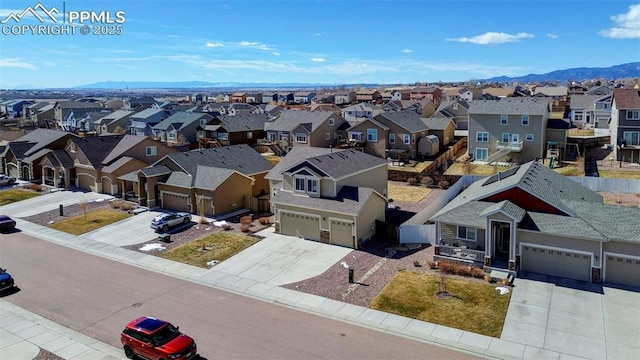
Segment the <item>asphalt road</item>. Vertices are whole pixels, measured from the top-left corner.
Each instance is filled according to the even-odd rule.
[[[29,236],[20,232],[0,235],[0,266],[7,269],[15,278],[20,291],[3,297],[8,301],[70,328],[109,344],[120,347],[119,336],[125,324],[141,314],[166,319],[179,326],[181,330],[195,338],[201,355],[207,359],[225,358],[266,359],[473,359],[469,355],[429,344],[423,343],[249,298],[77,251]]]

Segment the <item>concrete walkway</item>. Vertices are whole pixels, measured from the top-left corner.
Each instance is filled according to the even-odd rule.
[[[516,359],[635,359],[640,352],[640,293],[600,287],[604,289],[600,294],[537,281],[517,279],[515,285],[501,338],[495,338],[382,312],[280,287],[282,284],[317,275],[340,259],[346,249],[331,247],[327,253],[321,244],[275,234],[271,228],[258,233],[266,238],[254,246],[210,269],[196,267],[125,249],[96,237],[96,233],[74,236],[43,226],[16,219],[20,230],[43,239],[103,257],[258,299],[416,340],[453,348],[487,358]],[[5,330],[18,337],[9,339],[30,341],[31,334],[6,329],[6,321],[0,321],[0,348],[5,348]],[[18,207],[13,204],[0,208],[0,212],[18,217],[30,215],[31,204]],[[23,211],[17,216],[14,209]],[[55,198],[52,203],[64,200]]]

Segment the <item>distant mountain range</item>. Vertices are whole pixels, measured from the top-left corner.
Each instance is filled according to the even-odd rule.
[[[581,81],[595,79],[612,80],[626,78],[640,78],[640,62],[634,62],[609,67],[593,68],[582,67],[558,70],[543,74],[532,74],[515,77],[500,76],[479,81],[505,83],[518,82],[522,83],[539,82],[549,82],[554,81],[562,83],[570,81]],[[107,81],[78,86],[73,89],[130,89],[204,89],[208,88],[245,89],[298,89],[338,86],[341,84],[295,83],[217,83],[197,81],[173,82],[138,82],[116,81]],[[371,87],[380,86],[380,84],[357,84],[363,87]]]
[[[491,78],[483,81],[496,82],[518,82],[522,83],[539,82],[545,82],[556,81],[562,83],[570,81],[582,81],[601,78],[599,79],[612,80],[626,78],[633,78],[640,77],[640,62],[633,62],[609,67],[593,68],[582,67],[558,70],[543,74],[532,74],[516,77],[509,77],[503,76]]]

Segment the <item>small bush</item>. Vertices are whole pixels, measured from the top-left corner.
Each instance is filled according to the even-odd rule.
[[[136,208],[136,205],[133,204],[129,202],[124,202],[124,200],[120,206],[120,210],[121,209],[125,211],[129,211],[132,210]]]
[[[439,187],[445,189],[443,188],[448,188],[450,184],[449,182],[445,180],[442,180],[438,182],[438,185]]]
[[[428,266],[432,269],[437,269],[439,264],[438,263],[437,261],[428,261]]]
[[[122,207],[123,203],[123,201],[121,200],[115,200],[110,202],[110,206],[114,209],[120,209]]]
[[[250,225],[253,221],[251,216],[247,215],[248,216],[242,216],[240,219],[240,223],[243,225]]]
[[[421,265],[419,261],[418,260],[414,260],[413,263],[415,267],[421,267]]]
[[[39,184],[34,184],[33,183],[25,185],[25,188],[36,192],[42,192],[43,190],[43,186]]]
[[[428,187],[432,186],[434,183],[434,179],[428,176],[426,176],[422,178],[420,182],[423,186]]]
[[[407,183],[410,185],[414,185],[418,183],[418,182],[417,178],[413,177],[410,177],[407,179]]]
[[[241,227],[241,231],[245,233],[249,232],[250,230],[250,225],[248,224],[242,224]]]
[[[270,224],[270,218],[268,217],[263,217],[259,218],[259,223],[262,225],[266,225]]]
[[[224,224],[223,226],[222,224],[222,228],[224,231],[228,231],[232,229],[232,226],[229,224]]]

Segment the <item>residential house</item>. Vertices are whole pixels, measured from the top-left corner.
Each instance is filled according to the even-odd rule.
[[[457,130],[468,130],[468,115],[469,103],[466,101],[459,98],[451,101],[443,101],[437,109],[433,117],[443,117],[452,119],[454,122]]]
[[[394,90],[392,91],[391,92],[391,101],[408,100],[410,100],[411,91],[409,90]]]
[[[355,102],[356,98],[356,92],[351,90],[339,90],[341,91],[337,91],[335,95],[334,102],[337,105],[346,105]]]
[[[420,114],[412,111],[405,111],[403,112],[394,112],[382,113],[371,119],[364,120],[348,129],[348,143],[355,143],[364,148],[364,152],[384,158],[391,157],[417,158],[418,142],[420,138],[425,137],[428,133],[428,128],[422,119]]]
[[[488,100],[500,100],[498,99],[514,96],[514,88],[492,87],[487,87],[482,90],[483,99]]]
[[[115,99],[109,99],[104,102],[104,108],[107,109],[112,112],[118,110],[122,109],[124,108],[126,104],[123,100]]]
[[[278,102],[278,93],[272,92],[264,92],[266,93],[262,93],[262,99],[261,103],[264,104],[277,104]]]
[[[387,102],[392,100],[392,91],[386,90],[388,91],[382,91],[380,94],[380,98],[383,102]]]
[[[637,220],[640,216],[640,208],[604,204],[602,196],[537,162],[532,161],[474,182],[447,204],[430,219],[436,227],[435,260],[456,262],[484,266],[485,270],[502,269],[514,274],[518,271],[542,274],[596,283],[604,282],[640,287],[640,224]]]
[[[611,94],[607,95],[572,95],[569,102],[570,112],[570,119],[572,124],[578,127],[582,127],[593,128],[591,127],[605,128],[609,128],[609,121],[611,117]]]
[[[312,104],[305,106],[305,109],[312,112],[315,111],[328,111],[336,113],[337,115],[341,115],[342,109],[332,103],[315,103],[317,104]]]
[[[300,91],[302,92],[298,92],[294,93],[294,102],[297,104],[307,104],[311,103],[314,98],[316,97],[316,93],[315,92],[305,91]]]
[[[0,172],[19,179],[39,183],[45,184],[39,163],[44,155],[45,150],[62,150],[70,138],[77,137],[73,134],[68,132],[50,129],[38,128],[7,144],[0,154]]]
[[[438,138],[440,147],[442,148],[447,146],[452,143],[455,134],[455,130],[456,126],[454,121],[450,118],[440,117],[431,117],[427,118],[422,118],[423,122],[424,122],[428,129],[428,134],[436,136]]]
[[[245,92],[236,92],[231,95],[231,97],[230,101],[234,103],[246,103],[247,101],[247,93]]]
[[[482,100],[483,96],[482,89],[476,88],[470,88],[466,87],[459,90],[459,99],[466,101],[468,103],[472,101],[473,100]]]
[[[208,100],[208,96],[205,94],[201,93],[191,94],[190,101],[193,103],[198,103],[207,102]]]
[[[248,93],[246,98],[246,102],[250,104],[261,104],[262,102],[262,93]]]
[[[614,156],[617,160],[629,162],[640,163],[640,90],[636,89],[614,89],[612,97],[610,133],[614,151]]]
[[[365,102],[370,103],[374,103],[378,101],[381,97],[380,93],[378,90],[372,89],[359,89],[356,93],[356,101],[359,103]]]
[[[533,91],[533,97],[549,97],[555,100],[566,100],[568,95],[568,88],[565,86],[536,86]]]
[[[275,216],[275,228],[278,233],[356,249],[376,234],[376,222],[385,222],[387,181],[387,162],[383,159],[352,149],[301,159],[298,155],[290,160],[285,155],[277,172],[272,170],[267,176],[271,185],[280,185],[272,199]]]
[[[508,160],[518,163],[523,163],[535,159],[545,157],[546,145],[546,129],[551,110],[548,98],[506,98],[499,100],[473,100],[468,108],[469,120],[468,154],[473,160],[491,163],[499,160],[503,161]]]
[[[294,92],[282,92],[277,94],[278,98],[277,102],[280,104],[287,104],[285,105],[295,104]]]
[[[256,109],[259,113],[263,113],[267,115],[269,120],[273,120],[278,117],[281,113],[285,109],[279,105],[271,104],[260,104],[260,105],[256,107]]]
[[[118,110],[99,119],[94,122],[96,131],[98,135],[103,134],[111,133],[124,134],[129,133],[131,124],[130,115],[136,112],[129,110]]]
[[[171,146],[189,145],[197,143],[197,127],[206,125],[213,117],[210,115],[202,113],[179,112],[170,116],[152,127],[152,137]]]
[[[381,106],[383,112],[398,111],[414,111],[419,114],[422,114],[423,110],[423,105],[431,102],[427,100],[420,101],[416,100],[392,100]]]
[[[168,154],[177,152],[178,150],[153,140],[149,137],[130,135],[103,135],[101,136],[69,139],[63,151],[50,151],[40,163],[43,173],[48,180],[61,187],[76,187],[83,190],[114,195],[120,195],[134,190],[131,186],[127,187],[118,177],[147,166]]]
[[[101,124],[100,119],[109,115],[113,113],[109,110],[106,109],[102,111],[91,111],[85,112],[76,110],[70,114],[69,124],[74,127],[74,131],[79,134],[92,132],[97,134],[97,129]],[[78,111],[81,116],[78,120],[75,120],[75,112]]]
[[[336,145],[338,140],[337,130],[346,120],[333,112],[323,111],[316,111],[312,112],[306,111],[286,110],[281,113],[280,117],[266,126],[267,138],[270,142],[274,142],[287,151],[296,146],[311,147],[327,147]]]
[[[257,107],[246,103],[232,103],[226,107],[226,113],[220,113],[223,115],[235,116],[238,115],[246,115],[258,113],[261,111]]]
[[[606,95],[610,95],[613,91],[611,87],[603,85],[599,85],[589,88],[585,93],[585,95],[598,95],[602,96]]]
[[[162,108],[149,108],[130,115],[130,134],[140,136],[151,136],[153,126],[154,126],[170,116],[169,111]]]
[[[54,106],[54,118],[57,128],[65,131],[69,131],[73,132],[78,127],[76,121],[81,119],[87,112],[96,112],[101,111],[105,108],[99,103],[72,101],[57,101]]]
[[[213,118],[206,125],[197,127],[197,135],[198,141],[201,147],[213,147],[242,144],[255,145],[259,139],[266,138],[265,123],[268,119],[268,114],[260,113],[262,114],[256,114],[232,116],[226,116],[220,115]]]
[[[44,128],[47,127],[47,119],[53,119],[54,111],[54,104],[47,102],[38,102],[24,107],[24,111],[25,125]]]
[[[130,110],[137,111],[141,111],[147,108],[150,108],[158,104],[157,103],[157,102],[153,97],[149,96],[142,96],[140,97],[136,97],[129,99],[128,100],[128,109]]]
[[[418,87],[411,90],[410,97],[411,100],[418,100],[427,99],[432,101],[437,106],[441,101],[442,95],[442,91],[438,87],[434,86],[430,86],[426,87]]]
[[[376,116],[382,112],[382,108],[381,106],[368,103],[359,103],[354,105],[342,108],[341,113],[343,118],[348,121],[352,122],[356,122],[361,121],[366,119],[370,119]]]
[[[32,105],[36,102],[28,100],[18,99],[19,100],[14,100],[6,104],[6,113],[9,118],[19,118],[23,117],[25,105],[26,106]]]
[[[126,182],[132,183],[140,199],[145,199],[146,206],[153,207],[159,206],[165,209],[195,213],[202,213],[208,217],[245,209],[253,211],[269,211],[269,182],[264,178],[274,165],[246,144],[229,146],[181,152],[168,155],[149,166],[121,177]]]

